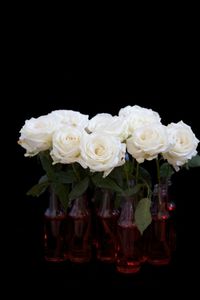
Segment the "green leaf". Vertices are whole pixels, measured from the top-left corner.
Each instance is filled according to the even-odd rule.
[[[74,182],[76,179],[75,175],[74,174],[73,170],[68,170],[66,171],[60,171],[55,173],[55,179],[57,182],[69,184]]]
[[[28,197],[29,196],[38,197],[43,193],[44,193],[48,186],[49,186],[49,182],[47,180],[46,182],[42,182],[35,185],[27,192]]]
[[[129,178],[133,173],[134,166],[133,162],[129,160],[128,162],[127,160],[123,166],[125,171],[128,175]]]
[[[119,186],[123,186],[123,179],[122,172],[122,168],[121,166],[119,167],[114,168],[112,172],[109,174],[109,178],[115,181]]]
[[[74,175],[75,175],[77,179],[78,177],[78,181],[84,179],[85,177],[90,175],[90,171],[89,168],[86,169],[82,167],[79,163],[73,163],[73,172],[75,171]]]
[[[150,209],[151,205],[151,200],[147,198],[144,198],[140,200],[137,206],[135,213],[135,221],[138,228],[141,234],[143,234],[144,230],[151,224],[152,220]]]
[[[188,166],[189,168],[200,167],[200,156],[198,155],[196,155],[196,156],[189,160],[188,162]]]
[[[145,181],[151,188],[152,185],[152,179],[150,173],[144,168],[140,166],[139,169],[139,179],[141,179]]]
[[[170,178],[174,173],[174,171],[171,165],[167,162],[166,162],[162,164],[160,168],[160,177],[163,178]]]
[[[48,178],[47,175],[43,175],[40,179],[38,183],[41,183],[48,182]]]
[[[101,181],[102,179],[106,179],[104,178],[103,177],[103,173],[99,172],[100,173],[93,173],[91,177],[93,183],[97,186],[97,183]]]
[[[77,184],[75,186],[69,194],[69,199],[70,201],[79,197],[84,194],[87,189],[89,185],[89,177],[86,177]]]
[[[55,172],[58,172],[62,170],[63,168],[63,164],[59,163],[58,163],[54,165],[52,165]],[[67,165],[66,165],[64,166],[69,166]],[[51,161],[52,161],[52,160],[51,159]]]
[[[42,166],[47,175],[49,179],[54,180],[55,180],[55,174],[52,163],[52,160],[50,156],[48,151],[44,151],[46,152],[41,152],[39,155]]]
[[[123,196],[132,196],[138,193],[139,193],[140,189],[145,186],[142,184],[138,184],[133,188],[128,189],[124,191],[123,192]]]
[[[58,196],[59,201],[60,201],[62,206],[65,211],[67,210],[69,201],[69,190],[68,186],[65,185],[57,182],[53,182],[52,185],[56,195]]]
[[[109,189],[111,190],[122,194],[123,192],[123,191],[115,182],[115,181],[107,177],[106,178],[102,178],[102,174],[94,174],[96,175],[92,176],[92,181],[96,187],[102,188]]]

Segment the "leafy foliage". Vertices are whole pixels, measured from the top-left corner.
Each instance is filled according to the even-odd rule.
[[[64,210],[66,211],[68,206],[69,199],[68,194],[69,196],[69,187],[63,184],[57,182],[53,182],[52,185],[53,189],[55,192],[55,193],[58,197],[61,203]]]
[[[117,183],[112,179],[108,177],[104,178],[102,177],[102,173],[98,173],[96,174],[95,174],[91,177],[92,181],[95,186],[100,188],[109,189],[111,190],[119,193],[123,193],[123,191]]]
[[[150,209],[151,205],[151,200],[147,198],[144,198],[140,200],[137,206],[135,213],[135,221],[138,228],[141,234],[143,234],[144,230],[151,224],[152,220]]]
[[[165,178],[165,179],[169,178],[174,174],[174,170],[171,165],[167,162],[166,162],[162,164],[160,168],[160,178]]]
[[[40,178],[39,183],[33,186],[27,193],[27,195],[35,196],[38,197],[43,193],[45,192],[47,188],[51,185],[55,193],[58,197],[64,210],[66,210],[68,206],[69,198],[69,185],[73,183],[75,180],[75,176],[72,169],[71,168],[64,170],[62,170],[62,166],[60,164],[56,165],[52,165],[52,160],[50,156],[48,151],[44,151],[46,152],[41,152],[39,155],[42,167],[46,173],[46,174]]]
[[[47,180],[46,182],[42,182],[35,185],[27,192],[28,197],[29,196],[38,197],[46,191],[46,190],[49,186],[49,182]]]
[[[147,183],[149,186],[150,188],[152,185],[152,181],[150,173],[144,168],[140,166],[139,167],[139,180],[140,180]]]
[[[197,155],[190,160],[189,161],[187,164],[189,168],[193,168],[200,167],[200,156],[198,155]]]
[[[77,183],[69,194],[69,199],[70,201],[81,196],[81,195],[85,193],[89,185],[89,177],[85,177],[84,179]]]
[[[142,184],[138,184],[136,185],[132,188],[127,189],[124,191],[123,191],[122,195],[125,196],[133,196],[139,193],[142,187],[144,187],[144,185]]]

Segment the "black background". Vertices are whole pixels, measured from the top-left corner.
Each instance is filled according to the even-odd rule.
[[[110,287],[114,289],[125,288],[132,290],[144,288],[156,290],[160,288],[167,289],[170,293],[172,288],[180,289],[179,278],[187,286],[190,278],[194,274],[192,270],[197,261],[198,254],[196,239],[198,235],[199,201],[199,183],[200,173],[199,169],[178,172],[173,179],[174,195],[177,206],[176,220],[177,226],[177,250],[172,263],[169,267],[157,269],[144,267],[141,273],[135,276],[126,277],[115,273],[113,266],[104,266],[93,262],[87,266],[74,266],[67,264],[63,267],[52,267],[44,264],[41,260],[41,222],[46,203],[45,198],[34,199],[26,196],[26,192],[38,179],[42,171],[35,158],[24,158],[24,151],[17,143],[19,132],[26,119],[48,113],[56,109],[73,109],[92,116],[100,112],[105,112],[117,114],[120,108],[129,105],[139,105],[158,111],[164,124],[182,120],[191,126],[196,135],[200,140],[199,112],[196,106],[200,96],[196,71],[198,69],[196,39],[185,32],[175,31],[173,36],[166,34],[163,39],[160,33],[155,36],[150,32],[142,36],[142,42],[136,42],[131,35],[119,41],[118,36],[114,42],[108,38],[102,43],[96,37],[96,31],[91,36],[91,47],[85,37],[76,36],[77,44],[69,42],[68,35],[57,38],[57,32],[50,31],[46,39],[46,31],[35,35],[33,28],[21,31],[22,26],[13,29],[12,44],[14,51],[10,47],[9,58],[9,97],[6,101],[7,111],[11,111],[13,123],[13,129],[10,135],[12,161],[8,170],[12,170],[12,182],[9,180],[9,221],[10,229],[8,234],[11,253],[11,266],[9,270],[9,279],[13,284],[17,282],[18,290],[22,291],[25,283],[30,287],[31,291],[42,287],[46,289],[50,286],[55,289],[84,288],[88,291],[94,286],[99,289]],[[63,47],[62,40],[66,41],[67,46]],[[186,42],[190,46],[188,51],[185,46]],[[133,41],[135,47],[131,47]]]
[[[91,284],[98,287],[100,279],[103,287],[139,289],[142,287],[154,289],[163,288],[167,285],[178,287],[177,277],[187,281],[188,273],[195,262],[196,248],[194,244],[196,232],[198,213],[196,209],[199,195],[199,170],[182,171],[174,175],[173,184],[174,195],[177,206],[177,212],[176,217],[178,238],[177,243],[177,250],[172,263],[169,267],[159,269],[148,267],[144,267],[139,275],[127,277],[116,274],[113,266],[106,266],[93,262],[86,266],[75,266],[68,264],[57,267],[45,265],[41,260],[41,234],[42,218],[46,203],[45,198],[34,199],[26,196],[26,192],[38,179],[43,171],[35,158],[25,158],[23,149],[16,144],[19,134],[19,130],[27,119],[45,114],[55,109],[70,109],[77,110],[92,116],[99,112],[117,113],[121,107],[136,104],[159,111],[164,124],[181,120],[190,125],[197,136],[200,137],[200,130],[198,122],[198,114],[195,109],[195,97],[183,82],[181,91],[172,84],[164,82],[162,77],[152,71],[141,77],[122,76],[123,71],[98,74],[98,70],[93,71],[89,76],[83,73],[69,72],[59,67],[49,70],[48,68],[41,74],[35,70],[22,75],[25,88],[21,89],[20,102],[19,107],[16,113],[14,142],[16,163],[15,170],[15,189],[12,201],[12,213],[14,213],[14,225],[12,234],[14,238],[13,249],[13,256],[17,269],[23,270],[22,282],[29,277],[28,282],[32,287],[45,286],[52,282],[56,285],[60,285],[60,282],[68,288],[82,287],[89,288]]]

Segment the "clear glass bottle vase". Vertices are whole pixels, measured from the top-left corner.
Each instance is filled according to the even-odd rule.
[[[141,248],[141,235],[135,223],[134,215],[135,211],[135,205],[136,207],[135,198],[127,197],[122,199],[121,211],[120,214],[117,227],[118,241],[117,261],[116,263],[117,271],[121,273],[127,274],[138,273],[141,267],[141,260],[142,262],[141,255],[142,257]]]
[[[168,199],[167,186],[164,184],[158,184],[160,185],[155,185],[153,193],[153,198],[151,211],[152,215],[152,222],[149,227],[148,232],[149,236],[148,241],[148,252],[147,256],[148,256],[147,260],[149,264],[156,265],[165,265],[169,264],[171,258],[170,239],[170,216],[168,206]]]
[[[44,256],[46,261],[53,262],[61,262],[67,260],[68,256],[67,253],[66,232],[67,227],[66,224],[66,214],[63,210],[57,196],[52,188],[50,188],[49,205],[44,214]]]
[[[112,193],[108,190],[103,189],[101,192],[101,198],[99,201],[99,206],[97,210],[96,228],[97,234],[97,241],[96,245],[97,249],[97,259],[104,262],[115,262],[116,258],[117,248],[117,224],[118,212],[114,207],[114,201]]]
[[[92,244],[91,235],[91,215],[87,205],[87,199],[85,195],[78,198],[73,201],[71,209],[68,215],[69,221],[70,238],[69,243],[69,258],[71,262],[80,263],[85,263],[91,261],[91,248]]]
[[[175,197],[173,193],[173,187],[172,183],[170,179],[168,179],[167,183],[168,201],[167,208],[168,206],[169,216],[170,229],[169,238],[169,244],[172,255],[173,255],[176,249],[176,210]]]

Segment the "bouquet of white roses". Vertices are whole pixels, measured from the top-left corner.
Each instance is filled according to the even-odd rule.
[[[138,220],[138,227],[142,233],[151,221],[150,217],[151,193],[151,175],[140,165],[146,160],[157,160],[158,180],[171,176],[173,169],[177,171],[182,167],[191,167],[200,166],[200,158],[197,154],[197,148],[199,141],[195,136],[191,128],[182,121],[164,126],[158,112],[135,105],[122,108],[116,117],[106,113],[98,114],[90,120],[88,115],[84,115],[79,112],[67,110],[58,110],[37,118],[32,118],[26,121],[20,132],[19,144],[27,150],[25,156],[39,156],[45,173],[39,181],[28,193],[30,195],[39,196],[51,185],[61,202],[64,209],[68,208],[68,202],[78,197],[87,191],[89,186],[110,189],[117,193],[116,199],[122,196],[142,195],[136,215],[143,219]],[[147,211],[146,216],[141,212]]]

